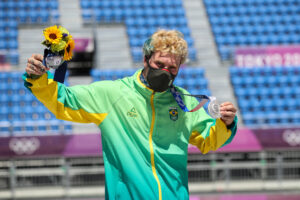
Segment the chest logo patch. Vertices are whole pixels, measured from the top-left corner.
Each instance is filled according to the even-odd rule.
[[[169,115],[171,120],[176,121],[178,118],[178,112],[176,107],[170,107],[169,110]]]
[[[138,115],[135,108],[134,107],[129,111],[127,112],[127,116],[131,117],[136,118]]]

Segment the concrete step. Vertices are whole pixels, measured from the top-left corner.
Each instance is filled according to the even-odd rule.
[[[114,25],[116,26],[120,26],[116,28],[114,26],[102,27],[98,28],[97,36],[101,37],[103,39],[117,38],[121,35],[126,34],[125,27],[122,25]]]
[[[188,11],[187,16],[191,17],[195,16],[193,17],[201,17],[206,16],[206,12],[200,11],[196,8],[189,8],[189,13]]]
[[[213,35],[211,34],[210,30],[208,30],[207,26],[206,28],[202,30],[198,30],[198,29],[193,32],[193,34],[197,35],[197,39],[203,38],[212,39],[213,39]]]
[[[114,59],[120,60],[124,60],[131,59],[131,57],[132,56],[128,55],[129,54],[125,52],[125,53],[123,52],[122,54],[116,53],[118,54],[111,52],[113,53],[105,52],[105,53],[103,52],[101,56],[101,60],[105,61],[112,60],[116,60]]]
[[[210,37],[212,36],[208,33],[206,34],[198,34],[202,36],[196,39],[194,39],[194,42],[197,43],[201,43],[203,45],[214,45],[215,47],[215,43],[216,44],[214,39]]]
[[[67,27],[73,28],[74,27],[78,28],[81,27],[77,25],[80,23],[81,24],[82,22],[81,17],[80,19],[77,15],[69,14],[67,15],[61,16],[65,18],[63,19],[62,23],[66,25],[63,25],[63,26],[68,29]],[[76,21],[76,23],[73,22]]]
[[[214,40],[214,38],[213,40],[210,36],[204,35],[202,36],[204,37],[200,37],[196,39],[194,39],[194,44],[199,46],[199,48],[203,46],[205,47],[210,46],[210,49],[214,49],[215,51],[216,47],[215,49],[216,44]]]
[[[201,65],[202,66],[206,66],[203,68],[208,68],[212,66],[218,65],[219,63],[219,61],[217,60],[203,59],[199,57],[199,61]]]
[[[214,62],[217,61],[218,61],[217,64],[214,64],[214,66],[219,66],[220,64],[219,60],[220,61],[217,57],[215,60],[209,58],[204,55],[206,54],[201,54],[199,53],[198,55],[201,62],[204,62],[211,63],[210,61],[214,61],[212,63],[216,63]]]
[[[100,25],[97,29],[97,44],[98,50],[97,56],[100,69],[101,68],[133,68],[132,58],[130,54],[130,49],[128,44],[128,40],[126,32],[126,27],[123,25]],[[122,40],[119,39],[122,38]]]
[[[18,67],[21,69],[25,69],[28,58],[31,57],[32,54],[36,53],[43,54],[44,47],[41,43],[44,39],[43,33],[42,30],[46,27],[42,26],[38,26],[36,27],[30,27],[32,28],[26,27],[20,27],[19,30],[18,43],[19,41],[19,47],[18,52],[19,50],[19,63]]]
[[[129,69],[134,67],[130,64],[122,62],[106,62],[104,66],[102,63],[101,68],[102,69],[126,69],[124,68]]]
[[[59,0],[59,5],[60,19],[61,25],[67,28],[67,27],[74,28],[81,28],[83,23],[82,21],[80,4],[79,0]]]
[[[217,54],[217,53],[212,50],[206,52],[205,49],[203,50],[198,50],[198,52],[197,56],[199,56],[199,59],[207,61],[212,60],[211,57],[217,57]],[[220,60],[217,58],[215,59],[214,60]],[[210,48],[209,46],[208,48]],[[219,65],[218,63],[217,65]]]
[[[192,27],[205,27],[209,25],[208,21],[206,21],[202,19],[203,20],[197,20],[197,21],[195,20],[189,21],[189,26]],[[200,18],[198,19],[203,18],[205,19],[205,17],[200,16],[202,15],[197,15],[195,16],[189,16],[191,17]]]
[[[209,51],[205,51],[205,49],[200,49],[202,50],[198,50],[198,54],[201,54],[201,56],[211,59],[214,57],[216,57],[216,54],[213,50]],[[217,60],[217,59],[218,58],[214,59]]]
[[[60,3],[59,5],[59,9],[62,10],[69,9],[67,10],[72,10],[80,8],[80,4],[79,6],[78,1],[74,2],[74,0],[63,0],[64,3]]]
[[[35,50],[33,50],[25,52],[24,51],[20,52],[20,55],[22,55],[19,59],[20,62],[24,61],[27,62],[27,59],[33,55],[31,54],[43,54],[43,50],[45,49],[40,49],[39,51]]]
[[[43,32],[43,28],[36,28],[39,29],[31,32],[33,33],[30,33],[26,28],[25,30],[19,29],[19,33],[18,40],[22,42],[38,41],[42,41],[41,42],[44,40]]]
[[[127,46],[130,46],[126,43],[122,42],[118,43],[117,41],[111,43],[109,42],[105,42],[101,41],[101,45],[99,47],[103,50],[105,50],[109,51],[109,49],[113,49],[115,50],[117,48],[123,49],[126,48],[130,48]]]
[[[199,52],[203,52],[204,50],[205,54],[210,54],[208,53],[213,52],[216,53],[212,56],[217,56],[216,54],[217,52],[215,48],[214,48],[215,46],[213,42],[205,43],[207,42],[201,43],[203,42],[196,42],[194,43],[198,45],[194,45],[197,46],[198,52],[199,54]]]
[[[196,45],[194,45],[198,47],[197,50],[198,48],[198,53],[201,54],[203,53],[201,52],[205,52],[205,54],[215,53],[214,54],[215,57],[217,55],[215,55],[216,53],[214,47],[213,49],[213,44],[206,45],[202,43],[201,44],[199,43]]]
[[[110,35],[109,30],[105,29],[107,30],[103,30],[99,29],[98,34],[97,36],[104,40],[104,41],[106,40],[110,41],[108,40],[117,38],[119,39],[120,42],[120,38],[118,38],[121,34],[122,35],[126,35],[126,32],[125,31],[121,31],[112,29],[111,31],[112,31]]]
[[[101,37],[101,44],[107,45],[108,44],[112,45],[110,46],[115,45],[119,45],[128,44],[127,39],[127,37],[123,38],[123,40],[120,40],[118,37],[121,35],[125,35],[122,33],[120,33],[120,35],[113,37],[109,38],[105,37]],[[116,40],[117,38],[118,40]],[[99,36],[98,37],[99,39]],[[111,39],[113,40],[110,40]]]
[[[201,66],[205,66],[209,67],[214,65],[218,65],[219,63],[219,61],[218,60],[212,61],[214,60],[204,60],[200,58],[199,57],[200,61],[199,62]]]
[[[188,3],[186,5],[185,3],[185,8],[198,8],[200,5],[200,1],[190,0],[186,0],[184,1]]]
[[[200,8],[190,8],[188,12],[187,11],[186,15],[188,18],[192,18],[194,17],[200,19],[205,18],[206,14],[206,13],[200,10],[198,9]]]
[[[202,40],[200,39],[207,40],[215,40],[212,38],[214,38],[210,30],[207,30],[207,27],[201,28],[200,29],[195,27],[193,28],[194,32],[192,34],[196,36],[194,39],[197,40]]]
[[[70,86],[79,85],[79,84],[82,85],[86,85],[91,83],[92,81],[92,77],[88,76],[71,76],[73,77],[69,77],[68,82]]]
[[[19,54],[23,53],[24,54],[29,53],[33,51],[35,52],[39,52],[43,53],[43,51],[45,47],[45,45],[44,47],[41,43],[40,45],[40,42],[34,42],[36,43],[31,43],[35,45],[26,44],[22,43],[22,46],[19,47]]]
[[[18,40],[19,44],[21,43],[24,44],[24,47],[30,47],[35,46],[42,45],[41,43],[44,39],[45,38],[41,38],[41,40],[32,39],[28,38],[28,39],[23,38]]]
[[[108,63],[114,63],[116,62],[121,63],[128,62],[126,61],[130,58],[126,57],[110,57],[106,58],[102,58],[101,61],[101,62]]]
[[[132,57],[127,53],[129,52],[123,51],[118,51],[116,52],[112,50],[113,51],[103,51],[102,53],[103,57],[114,58],[125,57],[127,58]]]

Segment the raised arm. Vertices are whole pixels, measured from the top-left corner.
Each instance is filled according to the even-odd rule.
[[[101,87],[105,88],[105,86],[102,86],[96,83],[90,85],[82,86],[67,87],[63,84],[60,83],[53,80],[53,76],[48,70],[42,63],[43,56],[36,54],[29,58],[27,63],[26,72],[23,76],[24,84],[37,98],[40,101],[59,119],[82,123],[94,123],[98,125],[104,120],[107,115],[107,109],[108,105],[98,97],[106,95],[104,88],[103,93],[99,95],[99,91],[101,92]]]

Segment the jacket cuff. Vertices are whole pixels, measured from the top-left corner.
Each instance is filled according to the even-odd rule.
[[[40,78],[42,75],[35,75],[33,74],[29,75],[26,71],[23,75],[25,78],[36,79]]]
[[[228,144],[232,141],[236,134],[237,130],[237,126],[238,120],[237,116],[235,116],[234,120],[228,127],[227,125],[227,129],[230,129],[231,130],[231,134],[230,138],[221,146],[224,146]]]

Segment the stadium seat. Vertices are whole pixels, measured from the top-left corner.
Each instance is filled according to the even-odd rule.
[[[162,1],[155,0],[153,1],[142,0],[126,1],[119,0],[111,1],[103,1],[93,0],[89,1],[85,0],[81,0],[80,3],[82,11],[82,17],[85,23],[92,23],[94,18],[100,23],[102,22],[106,23],[121,22],[125,22],[129,39],[129,44],[131,48],[131,52],[134,62],[142,62],[142,56],[140,52],[135,49],[137,48],[141,48],[146,38],[148,37],[159,28],[176,29],[183,33],[190,47],[189,60],[194,61],[197,59],[197,53],[194,47],[194,41],[191,37],[190,31],[187,22],[184,9],[182,4],[182,0],[170,1],[172,0]]]
[[[8,121],[1,121],[0,119],[0,137],[6,137],[10,135],[11,131],[11,123]]]
[[[247,45],[262,45],[295,44],[299,44],[300,38],[296,36],[299,32],[297,23],[295,19],[299,18],[299,13],[297,11],[298,1],[293,1],[297,6],[290,6],[285,3],[278,3],[278,1],[274,1],[270,2],[266,0],[256,1],[239,1],[217,0],[209,0],[204,2],[206,10],[218,48],[220,56],[222,60],[227,60],[231,58],[230,54],[231,54],[230,50],[236,46]]]
[[[9,117],[8,116],[10,111],[8,107],[9,106],[0,106],[0,121],[9,121]]]
[[[72,125],[69,123],[64,124],[62,121],[55,119],[54,115],[51,113],[24,87],[22,77],[22,72],[2,72],[0,75],[0,136],[15,135],[42,134],[55,134],[72,133]],[[56,123],[52,123],[53,119]]]
[[[243,120],[246,125],[255,127],[259,126],[261,127],[266,125],[271,126],[278,126],[297,125],[297,122],[300,122],[300,116],[292,113],[300,113],[300,100],[299,74],[294,73],[299,70],[299,67],[270,67],[244,68],[232,67],[229,69],[231,82],[232,83],[239,107],[241,110]]]
[[[44,0],[40,1],[30,0],[20,0],[18,1],[1,1],[0,4],[1,9],[0,16],[0,50],[4,50],[9,52],[7,58],[8,62],[13,65],[17,65],[19,61],[18,57],[19,57],[18,53],[16,52],[18,48],[18,39],[17,41],[18,33],[18,28],[19,24],[47,24],[51,22],[56,23],[58,19],[59,15],[58,10],[58,4],[57,0],[49,1]]]

